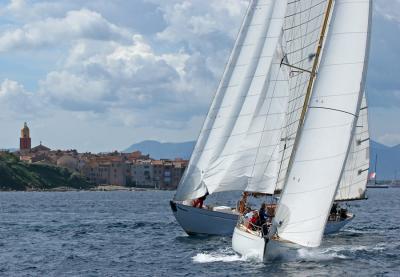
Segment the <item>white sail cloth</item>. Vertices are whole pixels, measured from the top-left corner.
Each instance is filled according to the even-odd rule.
[[[327,0],[302,0],[300,1],[291,1],[288,3],[287,14],[285,18],[282,42],[285,55],[285,62],[292,67],[287,67],[290,72],[289,102],[281,140],[280,151],[281,162],[279,167],[278,180],[276,187],[276,193],[280,193],[284,185],[297,133],[300,127],[300,119],[305,101],[305,97],[310,77],[309,71],[311,71],[314,63],[315,54],[327,5]]]
[[[365,199],[366,188],[368,179],[368,173],[370,164],[369,153],[369,139],[367,103],[365,93],[364,94],[357,121],[355,133],[345,167],[339,187],[336,195],[335,200],[340,201],[352,200]]]
[[[344,167],[345,161],[349,151],[355,123],[356,114],[360,106],[363,93],[369,41],[369,21],[371,9],[369,0],[336,0],[318,72],[303,127],[300,131],[300,136],[294,153],[292,165],[289,170],[288,177],[278,206],[274,224],[277,228],[277,233],[280,238],[306,247],[316,247],[320,245],[330,208],[335,196]]]
[[[274,159],[271,155],[273,142],[267,140],[265,134],[266,128],[274,128],[274,125],[262,125],[267,119],[268,107],[273,107],[272,112],[281,113],[285,110],[284,105],[280,112],[278,106],[283,105],[277,96],[281,96],[276,90],[270,91],[272,84],[281,85],[279,71],[273,69],[271,65],[276,55],[287,5],[286,1],[278,0],[252,0],[230,58],[199,137],[187,169],[179,185],[174,199],[180,201],[197,198],[208,192],[241,190],[245,189],[252,174],[258,176],[255,172],[260,169],[265,170],[264,164]],[[271,156],[256,155],[257,153],[264,153]],[[280,116],[272,116],[274,121]]]

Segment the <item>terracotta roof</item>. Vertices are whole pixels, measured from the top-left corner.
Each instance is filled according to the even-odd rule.
[[[31,150],[34,151],[50,151],[51,149],[41,144],[37,146],[32,148]]]
[[[163,161],[159,160],[153,160],[152,163],[154,165],[163,165],[164,164]]]

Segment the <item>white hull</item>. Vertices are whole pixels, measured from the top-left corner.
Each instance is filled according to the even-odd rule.
[[[179,223],[186,233],[190,235],[210,235],[231,236],[238,221],[238,214],[231,211],[217,211],[205,209],[201,209],[177,203],[171,202],[171,207],[174,215],[178,223]],[[326,224],[325,234],[329,234],[336,233],[354,218],[352,214],[349,218],[343,221],[329,221],[327,225]]]
[[[258,234],[248,231],[244,228],[235,227],[232,239],[232,246],[233,250],[243,256],[248,257],[254,257],[264,261],[269,260],[284,258],[290,258],[295,257],[297,252],[295,250],[299,249],[300,247],[292,243],[279,241],[271,240],[266,244],[266,240]],[[331,234],[337,232],[354,218],[355,215],[349,214],[347,219],[338,221],[329,221],[327,225],[326,224],[325,234]]]
[[[268,241],[257,234],[253,234],[243,230],[242,228],[235,227],[232,239],[232,247],[234,251],[245,257],[251,258],[255,258],[262,261],[278,259],[283,258],[290,258],[291,256],[295,256],[297,252],[294,252],[300,248],[291,243],[280,242],[273,240]]]
[[[232,239],[232,246],[233,250],[243,256],[247,257],[256,258],[262,261],[264,253],[265,242],[264,238],[260,237],[261,236],[254,235],[239,228],[235,226]]]

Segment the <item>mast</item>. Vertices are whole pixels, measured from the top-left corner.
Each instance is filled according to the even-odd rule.
[[[314,55],[309,54],[309,58],[313,56],[313,63],[311,69],[309,70],[303,66],[301,67],[290,64],[283,59],[280,64],[296,70],[294,72],[301,74],[304,73],[310,75],[305,93],[300,115],[299,115],[297,127],[294,132],[295,136],[293,142],[292,147],[287,146],[288,135],[281,139],[282,143],[282,150],[281,161],[279,167],[277,184],[276,185],[275,194],[280,194],[286,181],[292,162],[293,158],[304,121],[313,86],[317,73],[320,58],[323,48],[324,40],[328,27],[329,20],[333,4],[333,0],[327,0],[327,3],[322,23],[317,45],[316,50]],[[289,156],[286,168],[283,166],[286,152]],[[288,120],[286,128],[295,123],[293,122],[289,122]],[[288,111],[288,116],[294,111]],[[298,81],[294,78],[297,86]],[[288,29],[293,29],[291,25]]]
[[[308,85],[304,103],[300,118],[300,126],[302,126],[303,125],[305,116],[312,91],[313,86],[315,79],[320,58],[321,52],[323,48],[324,39],[326,34],[328,24],[330,15],[332,10],[333,0],[328,0],[328,2],[322,27],[316,52],[312,69]],[[297,133],[295,141],[298,141],[299,133]]]
[[[297,133],[296,133],[294,145],[290,160],[289,161],[289,165],[288,170],[290,170],[296,150],[302,127],[303,126],[305,117],[313,86],[315,80],[321,52],[323,48],[324,39],[325,37],[333,3],[333,0],[328,0],[328,2],[323,22],[320,35],[316,53],[314,59],[314,61],[309,80],[301,113],[299,123],[299,129]],[[286,175],[286,179],[287,177],[289,175]]]
[[[375,163],[375,170],[374,168],[375,174],[374,182],[375,186],[377,183],[377,176],[376,178],[377,174],[377,169],[378,159],[378,155],[376,152]]]

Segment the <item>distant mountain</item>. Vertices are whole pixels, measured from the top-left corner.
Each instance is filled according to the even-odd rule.
[[[18,148],[6,148],[4,149],[0,149],[2,151],[6,150],[7,151],[11,152],[15,152],[19,150]]]
[[[400,179],[400,145],[392,147],[387,146],[371,140],[370,152],[371,166],[370,171],[374,171],[376,154],[378,154],[377,177],[380,180],[389,180],[393,179],[396,171],[397,171],[397,178]],[[131,152],[139,150],[144,154],[150,154],[151,157],[157,159],[163,158],[168,159],[173,159],[177,157],[189,159],[195,145],[194,141],[179,143],[161,143],[157,141],[145,141],[135,144],[134,144],[122,152]]]
[[[370,161],[371,159],[370,172],[375,170],[376,155],[378,156],[377,171],[377,180],[392,180],[396,175],[397,179],[400,179],[400,145],[395,146],[391,147],[378,143],[374,141],[371,141],[370,150]]]
[[[136,151],[140,151],[144,154],[149,154],[151,158],[160,159],[171,159],[178,158],[189,159],[196,143],[193,141],[178,143],[162,143],[157,141],[148,140],[132,145],[122,152],[128,153]]]

